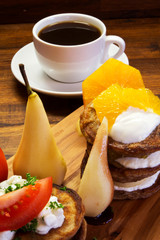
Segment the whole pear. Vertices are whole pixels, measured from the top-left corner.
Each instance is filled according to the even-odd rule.
[[[13,171],[15,175],[20,175],[24,178],[26,177],[26,173],[30,173],[33,176],[37,176],[38,179],[44,178],[50,176],[53,178],[53,183],[59,184],[59,186],[63,182],[66,171],[66,164],[59,150],[55,141],[51,127],[42,102],[37,93],[33,92],[30,87],[26,77],[23,64],[22,66],[21,64],[20,69],[26,84],[28,95],[28,99],[26,108],[26,112],[24,126],[22,137],[18,148],[13,160]]]
[[[81,179],[79,187],[78,192],[82,199],[83,203],[85,207],[85,215],[91,217],[95,217],[100,214],[108,207],[111,202],[113,198],[114,190],[114,186],[111,174],[108,166],[107,153],[108,131],[108,122],[106,118],[104,118],[97,132],[97,134],[90,153],[83,175]]]

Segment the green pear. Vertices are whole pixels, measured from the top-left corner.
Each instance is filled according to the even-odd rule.
[[[30,173],[33,176],[37,176],[38,179],[44,178],[48,176],[53,176],[53,183],[59,184],[59,186],[63,182],[66,171],[66,164],[56,144],[51,127],[48,120],[43,104],[37,93],[33,92],[30,87],[25,74],[23,64],[20,67],[21,72],[26,83],[27,90],[28,94],[28,99],[27,103],[25,119],[23,132],[21,140],[18,148],[13,160],[13,171],[15,175],[20,175],[24,178],[26,177],[26,173]]]
[[[107,155],[108,130],[108,122],[106,118],[104,118],[97,132],[97,134],[89,156],[83,175],[81,179],[79,187],[78,192],[82,199],[83,203],[85,207],[85,215],[91,217],[95,217],[100,214],[108,207],[111,202],[113,198],[114,190],[114,186],[110,171],[108,166]]]

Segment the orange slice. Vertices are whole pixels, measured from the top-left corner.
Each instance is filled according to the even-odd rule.
[[[103,118],[103,116],[107,117],[110,130],[117,116],[127,109],[130,106],[142,109],[146,111],[148,110],[149,111],[154,112],[160,115],[160,99],[152,93],[152,91],[146,88],[135,89],[131,88],[122,88],[120,85],[116,84],[112,84],[108,89],[104,91],[93,100],[93,105],[99,118],[101,122]]]
[[[144,87],[144,85],[140,71],[133,67],[123,63],[120,61],[112,58],[108,60],[99,68],[83,81],[82,85],[83,97],[83,102],[85,107],[88,103],[89,103],[97,96],[103,91],[113,84],[117,83],[123,87],[142,88]]]

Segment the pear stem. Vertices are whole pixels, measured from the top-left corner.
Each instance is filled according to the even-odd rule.
[[[25,83],[27,91],[28,96],[30,96],[33,92],[29,84],[29,82],[25,71],[24,64],[19,64],[19,68]]]

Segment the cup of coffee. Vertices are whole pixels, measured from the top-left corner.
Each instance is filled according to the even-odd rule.
[[[33,39],[36,55],[41,66],[43,70],[47,75],[55,80],[63,82],[70,83],[82,81],[93,72],[102,64],[109,58],[116,58],[120,57],[123,53],[125,49],[125,43],[123,39],[117,36],[106,35],[106,28],[103,22],[97,18],[89,15],[77,13],[66,13],[62,14],[58,14],[47,17],[41,20],[35,24],[32,31],[33,35]],[[118,47],[117,53],[112,56],[109,56],[109,48],[114,42]]]

